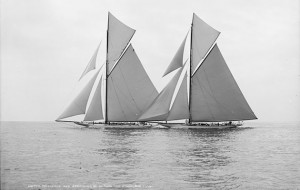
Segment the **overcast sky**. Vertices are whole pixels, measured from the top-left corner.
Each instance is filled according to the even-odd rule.
[[[300,7],[299,0],[167,0],[29,0],[1,0],[1,120],[52,121],[62,112],[80,76],[100,41],[105,38],[106,32],[108,10],[120,20],[137,31],[131,42],[155,86],[160,91],[169,79],[161,77],[190,27],[193,12],[221,33],[217,41],[219,47],[231,71],[248,102],[260,121],[299,121],[300,109],[300,58],[299,54],[300,18]]]

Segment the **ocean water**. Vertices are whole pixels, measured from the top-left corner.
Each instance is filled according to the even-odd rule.
[[[254,122],[245,123],[243,127],[232,129],[195,130],[183,129],[99,129],[89,129],[70,124],[49,122],[1,122],[1,189],[19,190],[24,189],[300,189],[300,125],[295,123],[266,123]]]

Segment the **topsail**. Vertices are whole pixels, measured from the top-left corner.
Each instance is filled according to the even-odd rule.
[[[108,45],[107,43],[108,48],[107,53],[108,69],[108,73],[109,73],[116,62],[120,57],[122,53],[126,48],[126,47],[129,43],[135,32],[135,30],[127,26],[123,23],[120,21],[109,12],[108,15],[108,33],[107,37]]]
[[[192,32],[192,36],[191,38],[192,40],[191,45],[192,43],[191,52],[191,69],[192,73],[194,72],[200,62],[205,56],[207,54],[209,50],[217,39],[220,33],[220,32],[216,30],[210,26],[202,20],[195,14],[193,14]]]

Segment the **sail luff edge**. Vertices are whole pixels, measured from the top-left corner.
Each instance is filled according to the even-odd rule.
[[[191,88],[192,90],[191,86],[192,86],[191,82],[192,66],[192,42],[193,28],[194,14],[196,13],[193,13],[193,17],[191,27],[190,45],[190,58],[189,73],[190,71],[189,76],[189,97],[188,102],[189,100],[188,105],[189,115],[188,124],[191,124],[192,119],[191,108]]]
[[[124,53],[123,51],[121,56],[114,65],[111,70],[108,74],[107,76],[108,78],[116,67],[117,65],[125,54],[129,48],[131,45],[132,47],[131,43],[127,46],[126,45],[126,50],[125,48]],[[133,47],[132,46],[133,50],[135,51]]]
[[[206,59],[214,47],[217,43],[216,42],[220,34],[220,31],[216,39],[215,40],[212,44],[210,48],[202,60],[203,61],[200,61],[198,65],[195,69],[196,70],[192,73],[192,77],[200,67],[202,64]]]
[[[107,29],[107,33],[106,37],[107,35],[106,46],[106,61],[105,66],[106,64],[105,71],[105,114],[104,123],[107,124],[107,107],[108,109],[107,102],[107,77],[108,61],[108,49],[109,41],[108,43],[109,37],[109,16],[110,12],[108,12],[108,16]]]

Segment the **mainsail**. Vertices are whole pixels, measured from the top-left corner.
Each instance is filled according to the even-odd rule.
[[[223,121],[246,120],[257,119],[247,102],[232,75],[217,45],[215,45],[210,52],[204,61],[195,73],[192,78],[192,82],[191,86],[192,90],[191,107],[191,121]]]
[[[143,111],[147,108],[157,95],[158,93],[147,74],[142,65],[133,48],[131,43],[125,52],[116,65],[113,69],[108,77],[107,102],[107,113],[108,111],[107,120],[110,121],[137,121]]]

